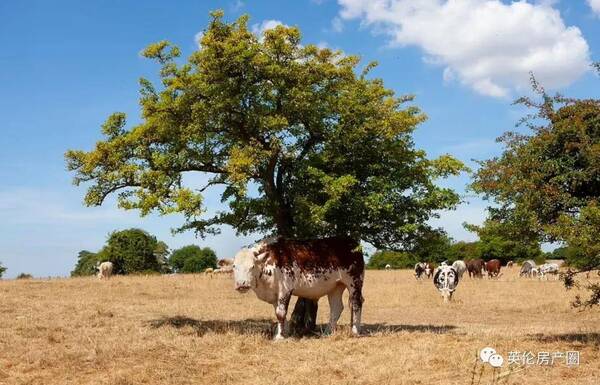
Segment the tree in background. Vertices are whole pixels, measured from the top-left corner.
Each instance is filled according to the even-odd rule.
[[[160,268],[160,272],[164,274],[171,272],[171,267],[169,263],[169,257],[170,251],[168,245],[162,241],[158,241],[154,251],[154,255],[158,263]]]
[[[447,260],[452,263],[457,260],[461,260],[465,261],[469,260],[482,258],[481,251],[479,246],[480,242],[478,241],[468,242],[464,241],[460,241],[451,244],[447,251]]]
[[[477,234],[480,240],[476,244],[478,257],[485,260],[498,259],[503,265],[510,261],[520,262],[531,259],[539,263],[543,261],[544,257],[539,242],[534,233],[529,236],[523,236],[523,231],[514,231],[511,222],[502,222],[490,219],[486,219],[482,226],[467,224],[464,225],[466,229]]]
[[[413,268],[417,261],[416,257],[410,253],[404,252],[395,251],[387,250],[378,250],[370,257],[368,262],[366,266],[369,269],[384,269],[388,264],[394,269],[400,269]]]
[[[569,288],[576,284],[575,275],[583,272],[600,268],[600,208],[598,204],[600,200],[600,99],[572,99],[559,96],[550,96],[533,79],[531,84],[540,97],[540,102],[527,98],[522,98],[517,101],[535,111],[521,121],[532,131],[529,135],[512,132],[507,133],[499,139],[506,146],[502,155],[480,163],[480,168],[474,176],[473,189],[499,205],[500,219],[509,222],[511,218],[524,218],[531,230],[536,232],[542,241],[560,241],[582,252],[576,258],[579,268],[565,275],[565,283]],[[592,306],[600,303],[600,285],[587,285],[593,295],[587,300],[576,299],[574,306]]]
[[[6,270],[7,270],[6,267],[3,266],[1,262],[0,265],[0,277],[1,279],[3,275]]]
[[[202,36],[199,49],[181,66],[174,61],[181,54],[178,48],[165,41],[151,45],[142,54],[160,63],[161,88],[157,89],[149,80],[141,79],[142,122],[127,129],[125,113],[116,113],[110,116],[101,128],[105,138],[90,151],[71,150],[66,153],[68,169],[75,172],[74,184],[90,184],[85,198],[86,205],[101,205],[110,194],[117,193],[120,208],[139,210],[142,216],[156,210],[159,214],[182,213],[186,221],[178,231],[193,230],[201,237],[218,233],[221,225],[230,225],[240,234],[260,233],[295,238],[347,237],[368,242],[379,248],[400,248],[414,240],[414,235],[429,227],[427,223],[439,210],[454,208],[460,197],[451,189],[438,186],[435,180],[460,173],[464,168],[462,163],[447,155],[434,160],[427,159],[425,152],[414,147],[412,132],[426,118],[416,106],[406,105],[413,97],[398,97],[379,80],[367,76],[375,63],[368,65],[358,73],[359,57],[309,44],[302,44],[299,28],[280,25],[258,37],[248,29],[248,16],[243,16],[233,23],[224,23],[222,11],[216,11]],[[203,192],[221,185],[221,200],[229,207],[209,217],[203,203]],[[315,327],[316,303],[299,300],[291,321],[308,320],[304,326]],[[211,177],[206,185],[195,190],[184,184],[184,174],[199,173]]]
[[[134,228],[121,231],[116,231],[110,234],[106,245],[98,254],[98,261],[109,261],[114,264],[114,274],[127,274],[145,272],[161,272],[161,267],[155,255],[157,247],[157,239],[143,230]]]
[[[78,255],[78,259],[76,265],[74,269],[71,273],[71,276],[87,276],[96,274],[96,265],[98,261],[98,254],[85,250],[81,250]]]
[[[195,245],[189,245],[173,251],[169,259],[169,263],[174,271],[180,273],[195,273],[202,272],[208,268],[217,268],[217,260],[216,253],[211,249],[207,247],[201,248]]]

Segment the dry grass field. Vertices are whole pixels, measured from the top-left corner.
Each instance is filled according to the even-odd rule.
[[[476,351],[490,345],[506,358],[509,351],[553,352],[580,351],[579,367],[568,367],[562,362],[549,366],[532,365],[501,380],[501,384],[600,384],[600,312],[596,309],[580,312],[571,308],[569,303],[577,291],[566,292],[560,282],[518,279],[516,266],[497,280],[462,280],[451,304],[445,305],[431,282],[416,282],[410,271],[367,271],[364,293],[364,337],[354,338],[350,335],[348,308],[342,314],[341,328],[335,335],[273,342],[269,338],[275,317],[271,306],[258,300],[252,292],[243,295],[233,291],[231,277],[210,278],[201,275],[134,277],[118,277],[102,282],[92,278],[14,281],[0,281],[0,384],[290,384],[452,384],[491,383],[492,367],[477,365],[472,382]],[[320,301],[320,322],[325,323],[328,316],[327,300]]]

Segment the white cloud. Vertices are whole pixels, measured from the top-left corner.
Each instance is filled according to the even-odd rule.
[[[198,46],[198,48],[201,48],[202,44],[201,43],[202,38],[204,34],[204,31],[200,31],[194,36],[194,40],[195,42]]]
[[[287,26],[278,20],[274,20],[270,19],[272,20],[265,20],[260,23],[254,24],[252,25],[251,30],[254,34],[260,37],[267,30],[272,29],[280,25],[282,25]]]
[[[236,12],[242,9],[245,5],[245,3],[244,2],[240,0],[237,0],[231,4],[230,5],[230,9],[234,12]]]
[[[343,21],[340,17],[334,17],[334,18],[331,23],[331,27],[332,31],[338,33],[342,32],[344,28]]]
[[[400,46],[413,45],[422,49],[428,63],[434,63],[445,66],[445,80],[452,78],[482,94],[494,97],[510,97],[516,91],[528,90],[530,71],[546,88],[555,89],[569,85],[589,70],[590,56],[588,44],[577,27],[566,27],[560,14],[548,1],[533,3],[521,1],[508,4],[497,0],[337,0],[341,6],[339,17],[346,20],[359,18],[363,26],[368,26],[376,32],[383,32],[390,36],[391,44]]]
[[[590,7],[595,14],[600,17],[600,0],[587,0],[587,2]]]

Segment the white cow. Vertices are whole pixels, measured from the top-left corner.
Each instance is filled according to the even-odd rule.
[[[456,260],[452,265],[452,267],[456,270],[459,279],[462,279],[463,274],[466,272],[467,268],[466,264],[465,262],[461,260]]]
[[[546,278],[547,280],[547,274],[551,274],[555,275],[558,279],[559,268],[558,264],[554,263],[545,263],[539,267],[539,271],[538,276],[541,279]]]
[[[98,273],[97,275],[99,279],[108,279],[112,275],[113,269],[113,263],[108,261],[106,262],[98,263],[97,266]]]
[[[391,270],[391,265],[390,264],[386,264],[385,269],[386,270]]]
[[[287,240],[281,238],[269,242],[263,241],[251,248],[239,251],[234,259],[234,272],[235,290],[244,293],[252,289],[258,298],[273,305],[278,322],[275,340],[283,338],[288,307],[292,295],[315,300],[327,295],[330,307],[329,330],[333,332],[343,309],[342,297],[344,290],[348,288],[351,313],[352,332],[357,336],[360,332],[360,322],[363,299],[362,290],[364,275],[364,262],[362,253],[357,251],[358,243],[349,239],[333,238],[305,241]]]

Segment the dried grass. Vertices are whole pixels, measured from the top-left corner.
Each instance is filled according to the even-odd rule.
[[[452,303],[445,305],[431,282],[416,282],[410,271],[367,271],[364,293],[364,337],[354,338],[349,334],[349,309],[344,309],[339,332],[329,337],[321,336],[275,343],[270,340],[274,322],[273,308],[250,293],[243,295],[234,292],[231,277],[192,275],[140,277],[118,277],[102,282],[92,278],[83,278],[0,282],[0,384],[108,384],[112,385],[155,384],[470,384],[476,351],[490,345],[506,356],[507,351],[558,351],[577,350],[581,352],[581,365],[575,368],[559,365],[551,367],[533,366],[502,379],[502,384],[597,384],[600,377],[600,337],[599,310],[577,311],[568,305],[577,291],[566,292],[560,282],[518,279],[516,266],[497,280],[462,280]],[[324,325],[328,317],[328,302],[323,298],[320,303],[319,319]],[[480,384],[490,383],[492,369],[486,368]]]

